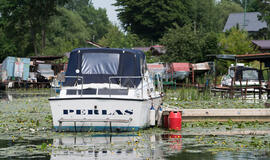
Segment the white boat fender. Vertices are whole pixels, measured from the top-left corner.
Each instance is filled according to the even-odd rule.
[[[161,123],[163,111],[162,107],[160,106],[158,110],[157,121],[157,125],[160,126],[161,126]]]
[[[153,104],[150,109],[150,117],[149,115],[150,121],[150,126],[155,126],[155,107],[154,109]]]
[[[155,118],[156,118],[156,121],[158,121],[158,120],[162,114],[162,107],[160,105],[157,110]]]

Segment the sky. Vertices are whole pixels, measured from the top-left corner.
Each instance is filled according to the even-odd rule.
[[[107,15],[109,19],[112,23],[118,25],[119,27],[120,23],[120,22],[117,17],[117,12],[115,10],[118,8],[114,6],[111,4],[115,3],[115,0],[92,0],[92,2],[95,8],[105,8],[107,11]]]

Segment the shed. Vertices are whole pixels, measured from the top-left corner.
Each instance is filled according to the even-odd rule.
[[[266,52],[270,52],[270,40],[252,40],[252,43],[256,46],[257,46],[260,51],[265,53]]]
[[[28,58],[9,57],[6,57],[2,64],[2,72],[1,77],[2,75],[2,81],[4,81],[13,78],[17,77],[22,79],[23,80],[28,80],[29,74],[30,59]]]

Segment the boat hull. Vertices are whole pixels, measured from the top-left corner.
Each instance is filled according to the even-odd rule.
[[[188,78],[189,72],[190,71],[176,71],[175,73],[174,71],[173,78],[179,78],[177,79],[182,80],[186,78],[187,76]]]
[[[84,98],[81,97],[77,98],[49,98],[53,119],[53,126],[55,131],[135,131],[149,126],[149,111],[153,100],[128,99],[106,98]],[[161,102],[161,98],[154,98],[153,101],[154,106],[156,109]]]

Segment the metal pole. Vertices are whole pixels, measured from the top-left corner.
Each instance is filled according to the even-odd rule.
[[[262,97],[262,80],[260,74],[261,73],[262,75],[262,63],[260,60],[260,70],[258,75],[260,76],[258,76],[259,80],[259,99],[263,98]]]
[[[247,1],[245,0],[244,4],[245,2],[244,11],[244,17],[243,28],[244,28],[246,24],[245,25],[246,13],[246,5]]]

